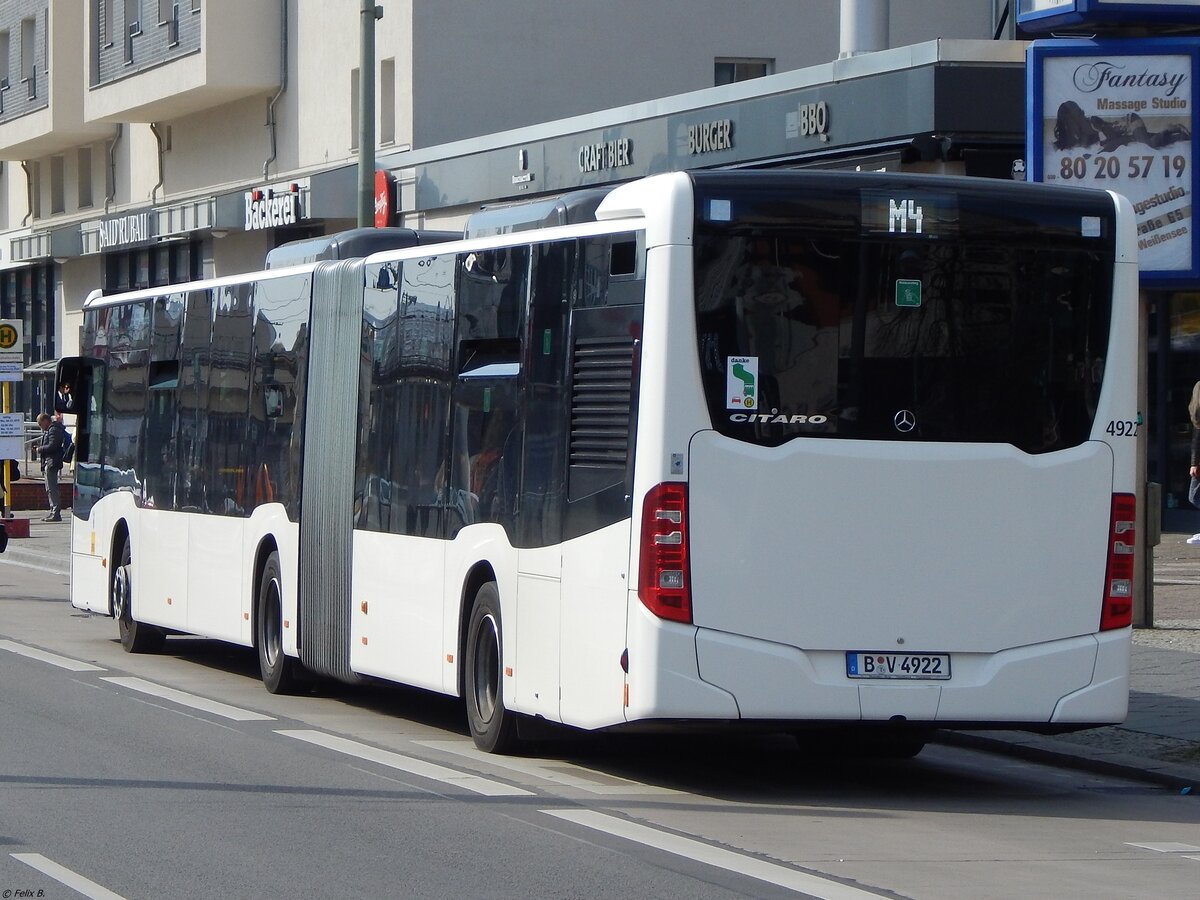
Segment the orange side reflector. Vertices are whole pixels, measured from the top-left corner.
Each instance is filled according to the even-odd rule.
[[[288,619],[283,621],[283,626],[285,629],[290,627],[290,623]]]
[[[364,635],[361,639],[361,643],[365,646],[368,645],[368,638]]]
[[[505,677],[513,677],[513,669],[510,667],[505,667]]]
[[[101,564],[103,568],[107,568],[107,558],[102,558]]]
[[[243,616],[244,620],[248,621],[250,617],[248,612],[244,612]]]
[[[627,683],[624,686],[624,694],[623,698],[624,706],[627,707],[629,706],[629,687]]]
[[[173,601],[171,597],[167,597],[166,600],[167,605],[169,606],[173,605]]]
[[[450,664],[454,663],[454,655],[452,654],[446,654],[446,662]]]

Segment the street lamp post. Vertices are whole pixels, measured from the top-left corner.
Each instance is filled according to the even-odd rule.
[[[372,225],[374,221],[375,118],[375,20],[383,17],[383,7],[375,5],[374,0],[360,0],[359,124],[358,147],[358,208],[357,223],[360,228]]]

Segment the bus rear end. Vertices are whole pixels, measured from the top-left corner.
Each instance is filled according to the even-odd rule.
[[[1127,708],[1139,438],[1136,273],[1125,202],[1105,193],[960,179],[807,173],[709,174],[690,177],[695,212],[688,313],[695,330],[689,351],[663,363],[668,383],[699,379],[704,398],[683,430],[686,391],[663,391],[666,451],[686,445],[685,477],[644,488],[638,604],[631,606],[631,657],[654,634],[655,650],[694,642],[696,684],[680,693],[682,717],[829,723],[872,722],[1055,730],[1121,721]],[[674,703],[670,678],[641,691],[632,673],[629,719],[669,717]],[[648,308],[645,355],[653,369],[656,335]],[[658,394],[643,381],[643,429]]]

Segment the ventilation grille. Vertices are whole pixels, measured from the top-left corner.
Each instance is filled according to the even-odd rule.
[[[631,422],[634,341],[631,337],[578,339],[574,351],[570,444],[570,465],[624,469],[628,460]]]

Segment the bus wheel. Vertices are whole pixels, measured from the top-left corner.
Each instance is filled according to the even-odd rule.
[[[132,598],[133,584],[131,550],[127,540],[122,549],[121,562],[113,574],[111,592],[111,601],[113,616],[117,621],[121,645],[126,652],[135,653],[147,653],[161,650],[165,642],[165,634],[161,629],[135,621],[132,617]]]
[[[503,700],[500,608],[497,588],[494,582],[488,582],[479,589],[471,611],[467,636],[465,664],[465,689],[467,713],[472,737],[476,746],[485,752],[502,753],[512,752],[517,743],[515,715],[505,709]]]
[[[256,608],[255,644],[257,648],[262,680],[268,691],[274,694],[292,693],[296,686],[296,662],[284,654],[282,632],[282,601],[279,557],[277,552],[272,552],[267,560],[259,586]]]

